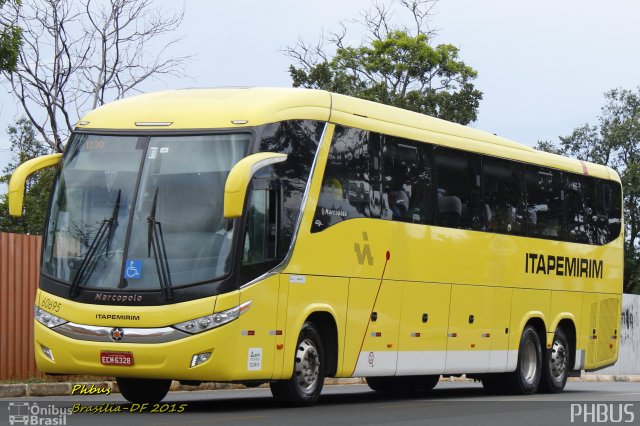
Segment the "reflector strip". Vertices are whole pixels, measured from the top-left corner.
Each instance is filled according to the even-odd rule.
[[[253,330],[242,330],[241,333],[241,335],[246,336],[253,336],[255,335],[255,331]]]

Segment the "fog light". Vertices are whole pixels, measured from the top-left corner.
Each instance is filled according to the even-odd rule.
[[[51,349],[43,345],[40,345],[43,353],[44,353],[44,355],[52,361],[54,361],[54,357],[52,352]]]
[[[203,353],[197,354],[192,357],[191,364],[191,368],[192,368],[203,363],[209,359],[211,355],[211,352],[207,352]]]

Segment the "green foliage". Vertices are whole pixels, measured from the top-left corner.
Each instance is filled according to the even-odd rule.
[[[39,236],[43,233],[51,186],[55,175],[55,169],[49,168],[35,173],[28,178],[25,187],[25,193],[23,210],[24,214],[20,219],[8,215],[8,195],[3,195],[0,199],[0,231],[5,232],[34,234]],[[27,118],[21,118],[13,125],[8,127],[7,131],[11,144],[11,150],[14,154],[14,159],[3,170],[0,182],[8,183],[13,172],[18,166],[29,159],[48,154],[49,150],[36,140],[35,132],[31,123]]]
[[[300,68],[291,65],[289,69],[294,87],[317,88],[391,105],[463,124],[467,124],[477,119],[477,111],[483,94],[472,83],[478,73],[459,59],[459,49],[449,43],[431,47],[427,34],[421,33],[413,36],[404,31],[388,32],[384,38],[375,39],[368,44],[357,47],[339,46],[332,59],[325,59],[316,63],[302,62]]]
[[[0,71],[6,71],[11,72],[15,70],[22,43],[22,32],[20,28],[12,25],[0,19]],[[0,12],[7,1],[8,0],[0,0]],[[19,1],[13,1],[14,4],[19,4]]]
[[[575,129],[569,136],[561,137],[559,147],[546,141],[539,142],[536,148],[610,166],[616,170],[620,176],[624,195],[625,243],[625,258],[623,291],[627,293],[640,293],[640,86],[636,90],[614,89],[605,94],[605,104],[602,108],[599,123],[594,125],[586,124]]]

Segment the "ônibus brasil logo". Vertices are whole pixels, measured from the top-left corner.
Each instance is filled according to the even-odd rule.
[[[41,405],[35,402],[12,402],[8,404],[9,420],[9,424],[13,426],[17,424],[28,425],[67,425],[67,416],[72,414],[72,407],[58,407],[54,404]]]

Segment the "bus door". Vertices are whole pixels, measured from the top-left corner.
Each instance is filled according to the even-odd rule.
[[[398,347],[398,336],[402,291],[402,282],[384,281],[380,285],[380,280],[351,278],[349,284],[345,353],[345,370],[349,370],[348,365],[355,365],[353,376],[390,376],[396,373]]]
[[[277,324],[278,302],[280,290],[280,279],[278,275],[268,276],[263,275],[277,265],[281,260],[278,254],[278,229],[280,206],[279,184],[270,179],[253,179],[247,206],[247,213],[240,271],[240,304],[252,301],[249,310],[240,317],[241,322],[239,356],[246,357],[246,377],[260,379],[271,378],[273,373],[276,336],[282,338],[282,331],[278,332]],[[251,283],[262,276],[262,280],[258,282]]]

